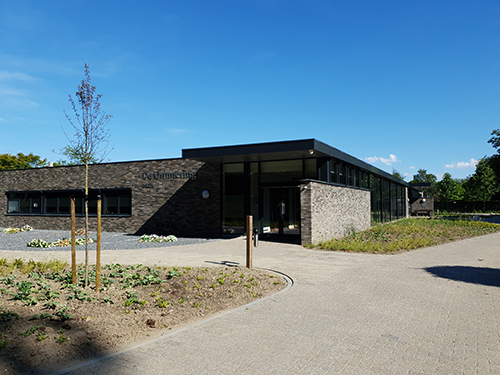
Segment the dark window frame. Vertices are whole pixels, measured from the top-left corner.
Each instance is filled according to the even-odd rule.
[[[7,209],[6,215],[21,216],[71,216],[70,208],[62,201],[74,196],[76,203],[76,216],[84,216],[84,190],[43,190],[39,191],[6,191]],[[96,208],[98,195],[100,194],[102,200],[101,215],[108,217],[130,217],[132,213],[132,190],[129,188],[118,188],[114,189],[89,189],[89,216],[97,216]],[[117,197],[117,213],[109,213],[107,200],[112,197]],[[21,210],[21,200],[23,194],[25,199],[30,199],[30,209],[28,213]],[[48,212],[47,205],[49,199],[55,199],[55,205],[54,212]],[[18,201],[18,212],[8,210],[12,206],[10,202]],[[33,203],[34,199],[40,200],[39,207],[34,210]]]

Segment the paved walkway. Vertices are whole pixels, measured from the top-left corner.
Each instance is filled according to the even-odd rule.
[[[273,269],[287,274],[294,280],[293,287],[270,298],[264,299],[108,358],[71,370],[69,374],[156,374],[165,373],[190,374],[461,374],[500,374],[500,233],[467,240],[395,255],[377,255],[328,252],[304,249],[299,246],[264,242],[254,251],[254,267]],[[135,251],[107,251],[102,254],[103,262],[204,266],[224,262],[245,263],[245,241],[241,239],[191,246]],[[36,256],[50,257],[49,253],[32,253]],[[0,256],[9,256],[9,252],[1,251]],[[69,256],[56,251],[55,256]],[[24,252],[23,257],[30,257],[30,252]]]

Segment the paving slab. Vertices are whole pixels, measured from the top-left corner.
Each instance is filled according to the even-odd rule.
[[[165,372],[187,374],[249,374],[262,373],[285,374],[500,374],[500,233],[393,255],[381,255],[320,251],[307,249],[294,245],[261,241],[258,248],[254,249],[253,267],[275,270],[287,274],[293,281],[293,287],[276,295],[239,308],[112,356],[59,372],[71,374],[156,374]],[[190,266],[205,266],[223,264],[245,265],[245,239],[238,239],[178,247],[102,252],[102,262],[111,262]],[[70,257],[65,252],[1,251],[0,256],[30,258]]]

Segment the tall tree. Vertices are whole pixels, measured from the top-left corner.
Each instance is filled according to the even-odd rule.
[[[109,143],[110,133],[107,125],[112,117],[101,110],[101,105],[100,100],[103,95],[95,93],[96,87],[92,85],[88,64],[84,64],[84,71],[85,79],[82,80],[75,95],[78,103],[78,105],[70,94],[69,98],[76,120],[75,122],[64,110],[66,117],[72,126],[75,132],[73,139],[68,138],[70,144],[65,149],[72,153],[77,163],[85,165],[85,199],[84,203],[85,217],[86,240],[85,255],[85,287],[88,287],[88,233],[89,229],[88,214],[88,188],[89,184],[88,177],[89,164],[96,161],[99,162],[103,161],[109,152],[107,148]]]
[[[500,152],[489,157],[487,157],[483,158],[494,172],[496,176],[496,180],[498,188],[497,192],[492,198],[492,200],[500,200]]]
[[[488,140],[488,143],[491,143],[494,148],[500,153],[500,129],[495,129],[497,130],[493,130],[491,134],[492,137]]]
[[[393,167],[393,171],[392,175],[402,180],[406,179],[405,178],[405,176],[401,175],[401,173],[394,168]]]
[[[433,174],[428,174],[426,169],[419,169],[416,175],[413,175],[413,179],[409,182],[412,183],[430,183],[430,187],[425,189],[425,193],[429,196],[433,197],[437,200],[439,200],[439,191],[436,185],[437,183],[437,177]]]
[[[65,157],[65,159],[59,159],[52,165],[57,166],[81,165],[83,165],[85,160],[84,155],[81,154],[81,150],[74,148],[68,145],[59,150],[59,154]],[[96,164],[100,161],[95,157],[91,157],[88,164]]]
[[[41,159],[41,157],[32,153],[26,155],[22,153],[18,153],[17,155],[5,154],[0,154],[0,170],[26,169],[43,167],[48,165],[47,159]]]
[[[496,179],[495,173],[484,159],[481,159],[476,166],[476,172],[469,178],[465,184],[465,196],[466,200],[475,201],[483,201],[483,209],[485,209],[485,202],[490,200],[494,194],[498,191],[498,185]]]
[[[413,175],[413,179],[410,183],[431,183],[431,185],[436,183],[437,181],[437,177],[433,174],[428,174],[426,169],[421,169],[419,170],[418,170],[416,175]]]
[[[452,178],[450,173],[446,172],[443,176],[442,180],[436,184],[439,192],[440,199],[447,202],[451,201],[462,200],[464,197],[465,190],[461,182]]]

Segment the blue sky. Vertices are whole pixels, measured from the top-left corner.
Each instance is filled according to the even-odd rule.
[[[84,63],[89,63],[93,83],[102,95],[102,108],[114,117],[109,125],[113,150],[108,156],[111,161],[139,160],[180,157],[182,148],[191,148],[309,138],[315,138],[389,172],[396,168],[409,181],[419,168],[441,177],[446,171],[459,179],[474,173],[474,161],[496,152],[487,141],[492,130],[500,128],[500,1],[461,1],[327,1],[253,0],[119,1],[46,1],[0,0],[0,153],[32,152],[50,160],[61,158],[51,150],[59,150],[68,143],[63,131],[72,132],[63,111],[71,112],[68,94],[74,95],[82,78]]]

